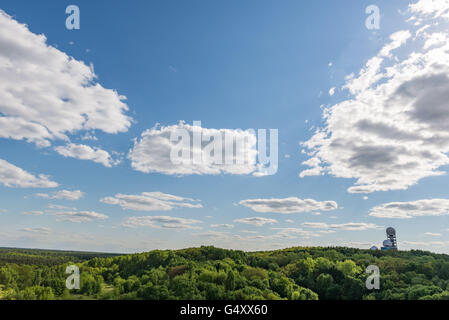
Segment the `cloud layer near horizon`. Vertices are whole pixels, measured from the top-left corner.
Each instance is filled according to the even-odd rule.
[[[138,217],[131,217],[127,218],[123,225],[123,226],[132,228],[137,227],[148,227],[158,229],[198,229],[199,227],[193,225],[197,224],[202,222],[194,219],[189,219],[176,217],[166,216],[140,216]]]
[[[369,223],[358,223],[352,222],[340,224],[331,224],[316,222],[303,222],[302,226],[315,229],[335,230],[354,231],[361,231],[371,229],[376,229],[382,227],[375,224]]]

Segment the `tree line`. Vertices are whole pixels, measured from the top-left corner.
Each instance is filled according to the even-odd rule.
[[[153,300],[174,299],[201,300],[206,299],[252,300],[274,299],[302,300],[388,300],[449,299],[449,256],[422,251],[383,252],[339,247],[332,248],[298,247],[275,251],[247,252],[205,246],[180,250],[161,250],[129,255],[91,254],[29,250],[25,252],[12,249],[6,253],[0,249],[0,299],[50,300],[55,299],[149,299]],[[66,266],[76,264],[80,269],[80,289],[70,290],[66,288]],[[368,290],[364,284],[369,275],[365,272],[367,265],[377,265],[380,271],[380,289]]]

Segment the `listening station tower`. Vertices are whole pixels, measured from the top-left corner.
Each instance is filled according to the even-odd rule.
[[[387,239],[383,241],[383,248],[382,246],[381,250],[398,250],[397,245],[396,232],[394,228],[390,227],[389,226],[386,230]]]

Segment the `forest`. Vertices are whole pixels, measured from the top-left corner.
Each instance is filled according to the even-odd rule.
[[[83,252],[0,248],[0,300],[165,300],[360,300],[449,300],[449,255],[414,250],[410,251],[375,251],[341,247],[296,247],[273,251],[247,252],[205,246],[178,250],[156,250],[143,253],[123,255]],[[66,267],[75,264],[80,270],[80,289],[69,290],[66,286]],[[368,265],[378,266],[380,273],[380,289],[367,289],[365,282],[370,275],[365,271]]]

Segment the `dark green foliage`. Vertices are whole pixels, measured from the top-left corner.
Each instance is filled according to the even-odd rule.
[[[363,299],[428,300],[449,300],[449,256],[421,251],[385,252],[344,248],[310,248],[298,247],[275,251],[246,253],[242,251],[226,250],[208,246],[173,251],[167,250],[157,250],[140,254],[124,255],[62,251],[20,249],[0,249],[0,299],[44,300],[53,299],[150,299],[154,300],[181,299],[193,300],[198,299],[238,299],[345,300]],[[78,265],[81,272],[81,289],[70,291],[65,288],[66,277],[65,270],[70,263]],[[367,290],[365,284],[366,277],[365,268],[371,264],[379,267],[381,275],[381,290]]]
[[[0,266],[9,263],[36,265],[59,265],[68,262],[80,262],[89,260],[96,257],[102,258],[118,256],[118,254],[99,253],[87,252],[65,251],[51,250],[29,249],[4,248],[0,248]]]

